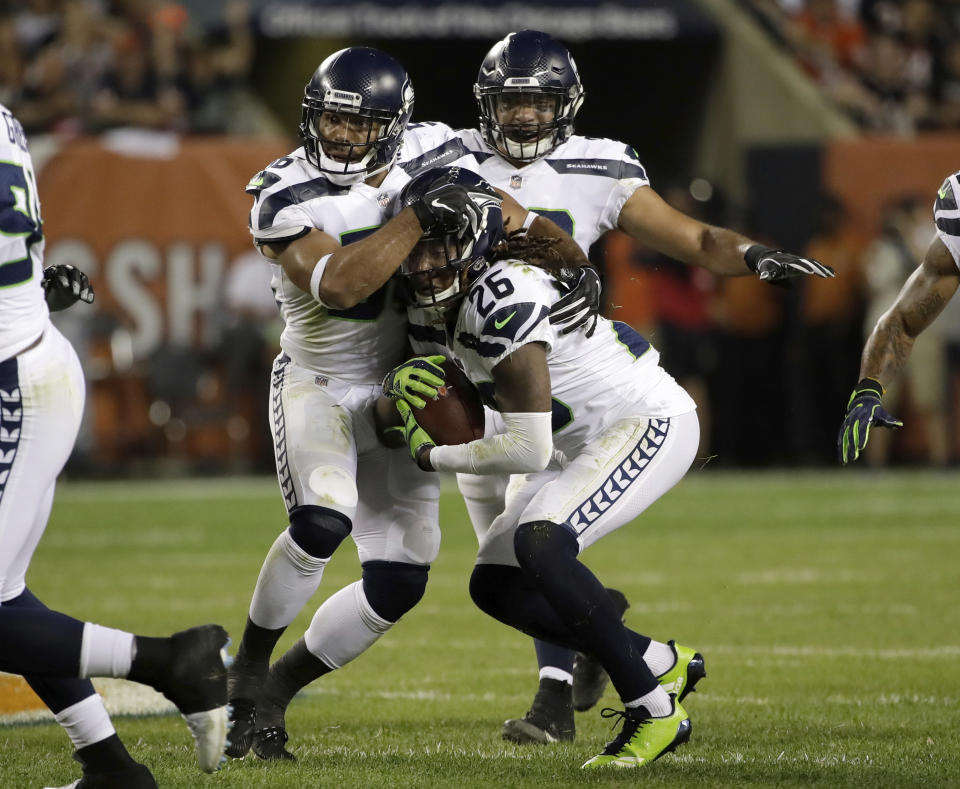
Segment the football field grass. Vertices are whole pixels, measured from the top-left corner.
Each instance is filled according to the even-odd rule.
[[[626,620],[635,630],[696,647],[705,655],[708,676],[684,703],[694,725],[690,743],[639,772],[582,771],[578,767],[614,736],[598,709],[619,704],[610,688],[598,708],[577,715],[577,741],[562,745],[523,748],[500,740],[502,720],[525,713],[537,684],[532,642],[481,614],[466,593],[476,543],[457,492],[447,488],[442,501],[443,543],[423,602],[356,662],[321,679],[293,702],[286,718],[297,763],[262,763],[250,755],[209,776],[198,773],[185,727],[176,715],[117,716],[114,723],[133,756],[151,767],[161,787],[226,789],[236,787],[451,787],[769,787],[960,787],[960,474],[876,474],[839,470],[829,473],[729,474],[694,472],[644,516],[587,551],[583,557],[606,584],[624,590],[632,603]],[[261,560],[284,523],[281,499],[272,480],[62,484],[48,528],[27,581],[45,603],[84,619],[153,636],[201,623],[221,622],[238,641]],[[66,735],[51,722],[0,726],[0,788],[13,789],[64,785],[79,775]],[[301,636],[319,602],[360,573],[352,543],[347,541],[328,566],[321,589],[280,642],[283,650]]]

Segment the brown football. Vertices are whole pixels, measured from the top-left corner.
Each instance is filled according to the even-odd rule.
[[[442,364],[445,374],[445,383],[440,392],[440,396],[435,400],[428,400],[425,408],[412,410],[419,424],[438,445],[450,445],[466,443],[484,437],[484,415],[482,402],[478,391],[455,363],[448,359]]]

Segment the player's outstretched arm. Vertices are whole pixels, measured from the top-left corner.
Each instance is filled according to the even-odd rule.
[[[670,206],[651,187],[643,187],[636,190],[623,206],[619,218],[619,228],[638,241],[682,262],[703,267],[721,276],[739,276],[755,273],[764,281],[779,282],[806,275],[833,277],[835,272],[831,268],[815,260],[757,244],[745,236],[730,230],[705,224],[686,215]]]
[[[881,403],[884,387],[894,379],[906,362],[916,339],[942,311],[960,286],[960,271],[942,241],[935,237],[920,265],[905,283],[892,307],[878,320],[865,345],[861,360],[860,379],[851,396],[837,441],[839,461],[844,465],[856,460],[867,445],[871,426],[900,427],[903,423],[886,412]]]

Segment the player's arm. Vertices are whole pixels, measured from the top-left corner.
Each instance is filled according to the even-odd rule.
[[[833,270],[817,261],[801,257],[785,251],[767,248],[734,231],[706,224],[685,215],[668,204],[650,187],[636,189],[621,210],[618,222],[620,229],[638,241],[670,257],[692,265],[697,265],[722,276],[739,276],[755,273],[766,281],[780,281],[808,274],[825,277],[833,277]]]
[[[528,236],[555,239],[554,248],[566,266],[572,269],[582,267],[592,267],[584,252],[572,237],[552,221],[524,208],[512,196],[499,189],[495,189],[503,199],[501,206],[506,233],[510,233],[518,229],[526,229]]]
[[[423,470],[454,471],[478,474],[525,473],[544,470],[552,455],[551,389],[546,357],[546,346],[540,342],[531,342],[523,345],[499,362],[492,370],[497,401],[506,432],[460,445],[436,447],[423,430],[418,431],[423,435],[410,441],[417,427],[410,409],[406,404],[398,400],[398,407],[405,420],[407,437],[413,456]]]
[[[411,207],[407,207],[374,233],[344,247],[331,235],[321,230],[311,229],[309,233],[288,243],[265,243],[260,246],[263,253],[280,264],[289,278],[302,290],[311,294],[324,305],[337,309],[347,309],[363,301],[386,283],[418,241],[423,231],[417,216]]]
[[[870,430],[873,426],[893,428],[902,426],[902,422],[886,412],[881,402],[885,388],[897,375],[907,361],[916,339],[942,311],[960,286],[960,270],[941,239],[937,237],[931,243],[922,262],[908,279],[891,308],[881,316],[866,342],[861,360],[860,379],[853,391],[847,405],[847,411],[838,435],[837,446],[840,462],[845,465],[857,459],[868,443]]]
[[[905,283],[892,307],[881,316],[866,342],[861,361],[860,379],[869,378],[879,382],[885,387],[895,378],[907,360],[917,336],[928,327],[941,312],[960,286],[960,271],[942,240],[938,236],[931,243],[922,262]]]

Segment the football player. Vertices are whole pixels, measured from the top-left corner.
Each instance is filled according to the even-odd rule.
[[[153,789],[158,785],[147,767],[134,761],[123,745],[88,677],[122,677],[152,685],[177,705],[193,734],[201,767],[210,772],[220,765],[227,731],[225,649],[228,640],[225,631],[217,625],[199,626],[164,639],[140,636],[76,619],[46,607],[26,586],[25,575],[49,517],[57,477],[73,447],[83,411],[85,389],[80,363],[72,346],[50,321],[49,313],[82,301],[90,304],[95,297],[85,275],[70,265],[42,269],[44,240],[36,180],[22,127],[6,108],[0,105],[0,670],[22,675],[67,732],[84,772],[71,786],[86,789],[109,787]]]
[[[871,427],[900,428],[903,423],[885,411],[881,401],[885,385],[894,379],[906,362],[918,335],[929,326],[955,294],[960,284],[960,212],[956,195],[960,193],[960,173],[955,173],[946,179],[938,192],[934,205],[936,232],[920,264],[903,286],[894,304],[881,316],[866,342],[861,359],[860,378],[851,395],[837,441],[839,460],[844,465],[856,460],[867,445]]]
[[[616,140],[589,138],[574,134],[574,121],[585,94],[574,60],[562,44],[543,32],[523,29],[498,41],[484,58],[474,88],[481,128],[458,131],[461,142],[480,161],[478,173],[490,184],[506,192],[533,211],[547,217],[566,230],[585,251],[607,230],[618,228],[641,243],[688,264],[700,265],[719,275],[739,276],[754,273],[767,282],[782,282],[801,275],[834,276],[831,268],[782,250],[766,248],[731,230],[706,225],[671,208],[652,187],[634,149]],[[523,718],[506,720],[502,736],[516,742],[544,743],[572,739],[575,734],[573,710],[590,709],[600,697],[607,680],[597,663],[538,641],[535,646],[540,667],[540,686],[529,711]],[[460,473],[457,480],[479,539],[504,508],[505,475],[480,477]],[[554,319],[569,314],[583,318],[590,305],[599,303],[599,279],[593,269],[580,269],[581,289],[594,288],[595,296],[554,311]],[[698,677],[686,675],[685,667],[694,652],[675,655],[676,663],[669,673],[693,684]],[[414,327],[414,336],[424,336],[431,327]],[[649,656],[659,666],[671,656]],[[617,600],[622,610],[627,605],[622,595]]]
[[[273,265],[272,283],[285,325],[272,375],[270,415],[279,481],[290,522],[268,551],[253,593],[244,633],[228,680],[234,726],[227,754],[238,759],[251,750],[264,759],[291,759],[283,712],[296,690],[359,656],[421,599],[439,543],[437,482],[376,441],[372,413],[383,375],[407,355],[406,311],[394,296],[391,277],[425,230],[448,215],[471,226],[478,221],[478,210],[463,185],[444,183],[390,218],[393,201],[412,173],[440,162],[477,164],[450,128],[438,123],[409,125],[415,95],[406,71],[392,56],[371,48],[353,46],[326,57],[306,85],[299,130],[303,146],[266,167],[246,187],[254,199],[249,221],[255,244]],[[331,595],[319,608],[304,636],[270,668],[270,682],[264,686],[271,654],[280,636],[317,589],[327,562],[347,535],[356,543],[363,578]],[[573,266],[588,264],[579,246],[556,226],[508,199],[504,210],[510,227],[556,238]]]
[[[443,184],[466,183],[487,199],[475,199],[483,218],[475,229],[464,229],[462,223],[442,222],[424,235],[400,268],[410,298],[425,325],[443,325],[447,348],[501,419],[482,439],[459,445],[437,446],[419,424],[407,399],[396,399],[404,437],[417,466],[425,471],[512,475],[505,507],[483,535],[469,588],[474,602],[489,615],[534,637],[592,656],[608,674],[626,709],[603,713],[623,718],[621,734],[583,767],[642,767],[690,738],[691,723],[679,700],[693,685],[677,681],[678,649],[629,630],[605,587],[577,557],[579,552],[636,517],[681,479],[693,460],[700,436],[693,399],[658,365],[658,352],[629,326],[599,317],[592,332],[561,333],[547,319],[559,293],[552,275],[561,266],[548,242],[514,233],[505,244],[499,195],[472,173],[460,168],[439,168],[420,174],[401,192],[400,205],[407,205]],[[690,651],[688,664],[702,666],[701,656]]]

